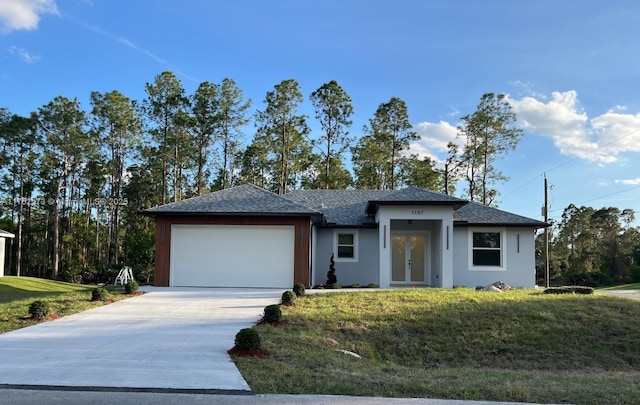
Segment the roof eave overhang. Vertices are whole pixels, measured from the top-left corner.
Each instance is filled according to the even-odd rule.
[[[373,223],[353,224],[344,224],[330,223],[326,223],[321,227],[326,228],[340,228],[345,229],[343,228],[358,229],[375,229],[379,226],[378,225],[377,223]]]
[[[537,222],[535,223],[470,223],[466,221],[454,221],[454,227],[495,227],[526,228],[530,228],[539,229],[549,227],[552,225]]]
[[[455,211],[468,203],[469,202],[463,200],[459,201],[411,201],[403,200],[401,201],[370,201],[367,203],[366,212],[369,214],[375,214],[380,206],[384,205],[391,206],[451,206]]]
[[[165,216],[228,216],[233,217],[238,216],[255,216],[278,217],[322,217],[323,214],[318,212],[296,213],[284,213],[262,212],[209,212],[187,211],[141,211],[140,214],[146,216],[152,217]]]

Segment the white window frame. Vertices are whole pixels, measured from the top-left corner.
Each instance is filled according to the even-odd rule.
[[[507,237],[505,228],[478,228],[470,227],[468,231],[468,265],[470,271],[506,271],[507,267],[506,266],[507,258],[506,249]],[[473,254],[474,250],[473,241],[473,233],[500,233],[500,266],[473,265]]]
[[[334,262],[358,262],[358,253],[359,249],[358,238],[358,229],[335,229],[333,235],[333,242]],[[348,234],[353,235],[353,240],[354,258],[342,258],[338,257],[338,240],[340,234]]]

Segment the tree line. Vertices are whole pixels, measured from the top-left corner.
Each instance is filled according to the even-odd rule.
[[[266,93],[262,108],[251,114],[252,100],[245,98],[242,90],[230,77],[218,83],[203,82],[189,95],[173,72],[163,72],[145,85],[145,98],[135,101],[118,91],[90,93],[90,109],[84,110],[77,99],[58,96],[24,118],[0,107],[0,227],[16,234],[9,256],[11,273],[69,280],[95,280],[125,263],[132,266],[141,279],[150,277],[153,264],[154,232],[152,220],[139,214],[144,209],[249,182],[280,194],[299,188],[357,189],[392,189],[413,185],[453,195],[457,183],[463,185],[462,196],[485,205],[497,204],[497,185],[506,178],[493,164],[516,147],[523,133],[504,95],[491,93],[483,95],[475,112],[461,117],[457,142],[449,144],[449,153],[443,168],[436,167],[436,160],[409,153],[410,143],[419,139],[410,122],[406,102],[396,96],[380,104],[358,140],[350,134],[354,109],[350,95],[334,80],[327,82],[308,95],[320,130],[311,134],[308,117],[299,111],[305,98],[296,79],[283,80]],[[351,152],[351,170],[345,159],[346,151]]]
[[[574,284],[582,284],[592,286],[608,285],[612,283],[625,283],[640,282],[640,227],[632,226],[635,220],[635,212],[631,209],[621,209],[614,207],[595,208],[570,204],[563,212],[560,220],[552,220],[549,261],[551,279]],[[544,251],[544,239],[541,234],[536,241],[537,251]],[[543,277],[543,264],[538,262],[538,277]]]

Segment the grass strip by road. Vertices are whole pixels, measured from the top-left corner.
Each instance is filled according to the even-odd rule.
[[[590,296],[564,295],[544,295],[537,291],[517,290],[501,293],[476,292],[470,289],[418,289],[406,290],[310,295],[298,300],[298,306],[283,309],[288,326],[276,327],[266,325],[256,326],[270,355],[264,358],[239,357],[234,360],[253,390],[259,393],[332,394],[367,396],[411,397],[583,404],[621,404],[640,403],[640,302],[597,294]],[[360,355],[360,360],[339,350],[351,351]]]
[[[604,287],[599,288],[599,289],[606,290],[640,290],[640,283],[634,283],[632,284],[627,284],[614,286]]]
[[[0,334],[13,330],[33,325],[43,321],[31,319],[29,315],[29,305],[37,299],[48,303],[52,311],[51,319],[80,312],[112,302],[131,297],[124,294],[122,286],[115,287],[111,286],[106,287],[111,291],[108,301],[91,301],[91,292],[96,286],[66,283],[43,279],[24,277],[13,277],[8,276],[0,278]]]

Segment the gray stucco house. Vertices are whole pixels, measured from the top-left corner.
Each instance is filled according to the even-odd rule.
[[[535,287],[534,230],[548,226],[543,222],[439,193],[414,187],[395,190],[300,190],[281,196],[252,185],[243,185],[237,187],[149,209],[144,212],[156,219],[156,254],[154,283],[159,286],[197,286],[290,288],[296,281],[308,286],[325,283],[330,258],[333,253],[339,285],[376,283],[382,287],[399,286],[428,286],[450,288],[456,285],[473,287],[492,283],[499,280],[516,287]]]

